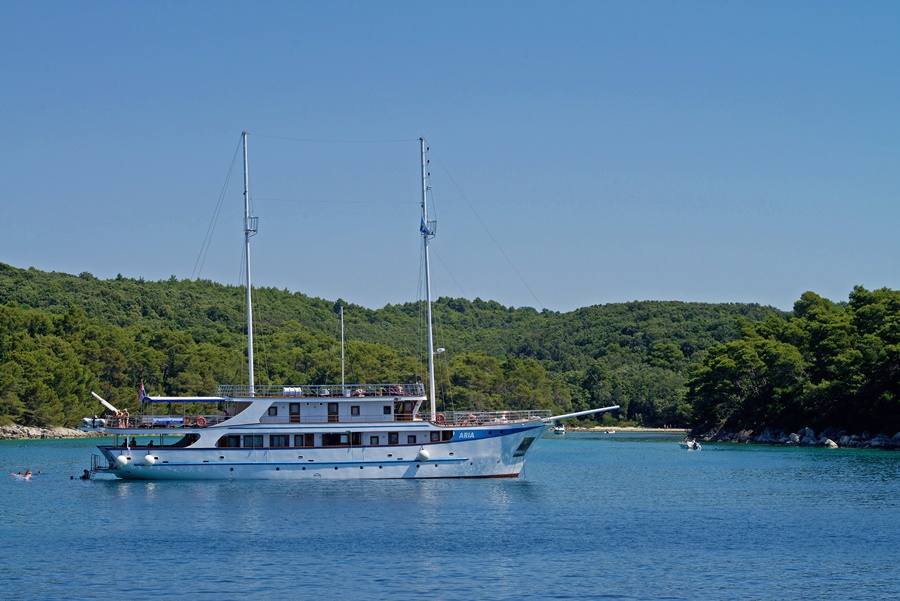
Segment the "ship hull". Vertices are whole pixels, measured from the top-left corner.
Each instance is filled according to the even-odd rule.
[[[196,445],[184,447],[127,447],[99,446],[108,466],[98,466],[97,471],[111,474],[122,479],[153,480],[341,480],[517,477],[523,468],[527,450],[551,427],[539,419],[523,423],[453,429],[451,440],[416,444],[396,445],[275,448],[254,449],[205,447]],[[256,431],[246,428],[216,428],[219,434],[227,435],[232,432],[242,435]],[[425,432],[441,432],[447,430],[427,423]]]

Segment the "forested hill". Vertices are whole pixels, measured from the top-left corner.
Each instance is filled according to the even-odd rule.
[[[623,406],[616,418],[652,426],[723,422],[716,412],[729,411],[729,425],[740,425],[741,402],[734,393],[714,388],[720,374],[708,359],[735,353],[727,350],[780,324],[779,337],[796,316],[758,305],[667,302],[636,302],[589,307],[566,313],[506,307],[492,301],[440,298],[435,304],[436,346],[445,348],[436,366],[440,408],[546,408],[562,412],[614,404]],[[205,281],[170,280],[155,282],[119,277],[105,281],[83,272],[80,276],[19,269],[0,263],[0,421],[36,425],[70,425],[99,409],[89,393],[94,390],[115,403],[135,409],[136,389],[142,379],[151,395],[210,394],[218,383],[246,382],[244,289]],[[422,303],[392,305],[376,310],[269,288],[254,289],[257,383],[317,384],[340,381],[340,305],[344,305],[347,382],[425,379]]]

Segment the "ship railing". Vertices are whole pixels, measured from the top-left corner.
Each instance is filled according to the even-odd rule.
[[[301,414],[271,416],[267,415],[260,416],[260,423],[267,424],[308,424],[339,423],[343,424],[354,423],[366,423],[381,422],[388,423],[402,421],[412,421],[412,416],[408,414],[396,414],[392,413],[386,414],[380,411],[376,413],[364,413],[357,415],[348,415],[344,414],[334,415],[307,415]]]
[[[234,398],[273,397],[308,398],[351,397],[385,397],[420,396],[425,394],[425,386],[421,383],[381,383],[377,384],[316,385],[236,385],[218,385],[215,396]]]
[[[109,413],[104,416],[107,428],[134,429],[164,429],[198,427],[205,427],[221,423],[232,417],[224,413],[192,415],[166,415],[146,414],[130,415],[126,417],[118,416]]]
[[[428,414],[423,414],[423,419],[447,426],[466,426],[516,423],[548,418],[551,414],[551,410],[512,410],[508,411],[456,411],[440,412],[436,414],[433,419]]]

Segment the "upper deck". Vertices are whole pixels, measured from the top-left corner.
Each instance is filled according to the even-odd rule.
[[[299,398],[345,397],[351,398],[424,396],[426,387],[421,383],[380,383],[375,384],[315,385],[218,385],[215,396],[237,399],[286,397]]]

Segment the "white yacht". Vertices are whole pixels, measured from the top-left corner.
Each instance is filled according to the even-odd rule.
[[[86,418],[82,429],[108,433],[114,441],[98,447],[102,455],[92,455],[91,474],[108,473],[122,479],[341,479],[517,477],[522,470],[528,450],[559,419],[612,410],[618,406],[553,416],[546,410],[437,412],[435,400],[434,361],[428,245],[434,234],[436,224],[428,219],[428,195],[425,140],[420,138],[422,162],[422,210],[420,231],[423,236],[427,309],[428,358],[428,392],[422,382],[369,383],[346,385],[258,385],[254,383],[249,246],[251,236],[256,233],[257,219],[250,214],[247,133],[243,133],[247,275],[249,385],[220,385],[213,397],[166,397],[146,395],[141,383],[139,416],[120,410],[95,394],[108,411],[104,418]],[[427,401],[429,412],[422,413]]]

